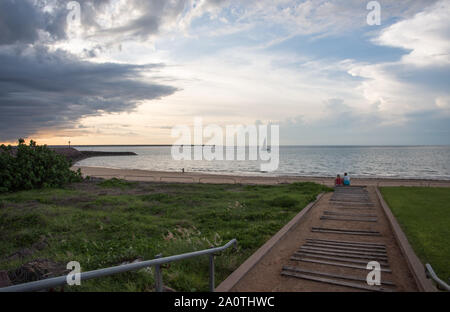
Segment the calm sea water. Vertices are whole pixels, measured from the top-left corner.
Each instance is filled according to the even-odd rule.
[[[131,151],[137,153],[137,156],[93,157],[80,161],[76,165],[126,169],[136,169],[160,171],[180,171],[184,167],[186,171],[197,172],[242,175],[264,175],[268,176],[281,175],[326,176],[334,176],[339,173],[349,172],[351,176],[356,177],[418,178],[450,180],[450,146],[281,146],[279,152],[280,160],[278,170],[266,173],[260,171],[260,161],[193,161],[181,161],[173,160],[171,154],[171,147],[141,146],[78,146],[78,150],[113,151]]]

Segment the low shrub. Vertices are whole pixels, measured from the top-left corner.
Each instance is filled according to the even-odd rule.
[[[299,201],[295,199],[290,197],[284,196],[279,196],[270,201],[270,204],[274,206],[286,208],[291,208],[295,206],[298,202]]]
[[[125,188],[129,188],[133,187],[136,183],[134,182],[130,182],[120,179],[116,178],[112,178],[112,179],[105,180],[98,184],[101,186],[105,188],[119,188],[123,189]]]
[[[17,147],[0,145],[0,192],[14,191],[35,189],[47,187],[60,187],[68,183],[82,181],[80,169],[76,172],[70,170],[71,162],[63,156],[58,154],[50,149],[45,145],[39,146],[32,139],[27,146],[23,139],[19,139],[19,143]]]
[[[144,195],[140,198],[145,201],[155,201],[164,202],[169,200],[170,198],[171,197],[167,194],[165,193],[153,193],[155,194]]]

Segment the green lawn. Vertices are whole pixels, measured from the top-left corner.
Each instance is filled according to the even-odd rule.
[[[438,276],[448,283],[450,276],[450,188],[408,187],[382,187],[381,192],[401,226],[414,250],[423,263],[430,263]]]
[[[297,183],[286,185],[262,186],[194,184],[134,183],[114,179],[102,182],[89,181],[71,185],[64,189],[48,189],[19,192],[0,195],[0,269],[12,272],[23,264],[36,259],[47,259],[63,265],[72,260],[81,262],[82,272],[115,265],[138,258],[151,259],[159,253],[167,256],[221,245],[236,237],[239,245],[236,251],[229,250],[216,258],[216,284],[223,280],[265,242],[320,193],[329,189],[313,183]],[[164,284],[178,291],[208,291],[208,256],[174,263],[164,271]],[[149,270],[141,270],[83,282],[81,286],[73,286],[68,290],[79,291],[151,291],[153,287],[153,273]],[[10,256],[27,248],[33,250],[32,254],[20,258]],[[40,250],[33,247],[40,241],[45,241],[44,248]]]

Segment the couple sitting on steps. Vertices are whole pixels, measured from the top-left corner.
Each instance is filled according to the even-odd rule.
[[[335,180],[335,186],[350,186],[350,177],[346,172],[344,175],[344,178],[341,178],[339,174],[337,176]]]

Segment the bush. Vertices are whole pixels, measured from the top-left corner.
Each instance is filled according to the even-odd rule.
[[[170,197],[168,194],[162,193],[154,193],[156,194],[152,194],[141,196],[142,200],[147,201],[157,201],[162,202],[166,201],[170,199]]]
[[[98,184],[101,186],[107,188],[120,188],[122,189],[126,188],[130,188],[136,184],[135,182],[130,182],[123,180],[115,178],[111,178],[113,179],[105,180]]]
[[[32,139],[28,145],[25,144],[23,139],[19,139],[19,143],[16,149],[11,146],[0,145],[0,192],[36,189],[46,187],[60,187],[68,183],[82,181],[80,169],[76,172],[70,170],[71,165],[71,161],[51,150],[46,145],[38,146]]]
[[[270,201],[270,204],[274,206],[286,208],[291,208],[295,206],[298,202],[299,201],[295,199],[290,197],[282,196],[281,197],[277,197]]]

